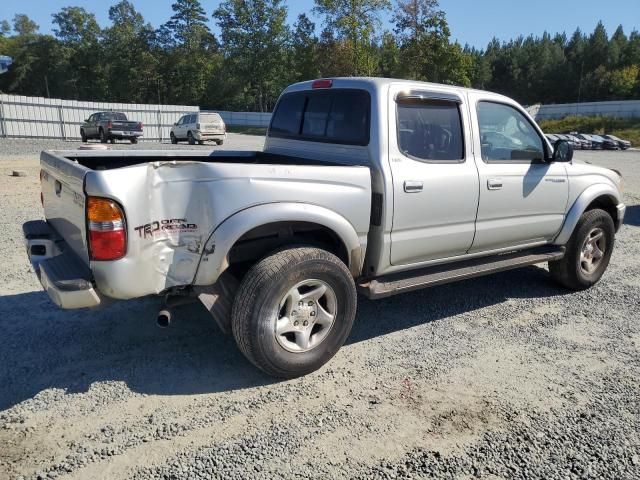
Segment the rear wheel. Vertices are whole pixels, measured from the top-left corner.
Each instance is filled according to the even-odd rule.
[[[586,212],[582,215],[566,247],[566,254],[561,260],[549,262],[549,270],[555,281],[572,290],[580,290],[588,288],[599,281],[608,266],[614,245],[615,237],[615,227],[611,217],[606,211],[595,209]]]
[[[218,140],[217,143],[218,147],[219,146],[224,144],[224,140]]]
[[[333,254],[317,248],[303,247],[282,250],[269,255],[253,266],[245,276],[236,295],[232,311],[232,331],[239,348],[249,361],[268,374],[280,378],[293,378],[313,372],[330,360],[344,343],[350,332],[356,314],[356,292],[353,278],[344,263]]]
[[[130,140],[131,144],[136,144],[138,143],[138,139],[136,137],[132,137]]]
[[[190,132],[188,132],[188,137],[187,135],[189,145],[195,145],[195,139],[192,133]]]
[[[99,134],[100,142],[102,143],[106,143],[108,142],[108,138],[104,130],[102,129],[99,130]]]
[[[171,132],[170,135],[170,139],[172,144],[174,144],[174,145],[178,143],[178,141],[173,132]]]
[[[200,145],[204,145],[205,142],[203,140],[199,140],[198,143]]]

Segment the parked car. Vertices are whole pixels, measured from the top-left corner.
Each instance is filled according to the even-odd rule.
[[[582,145],[579,140],[573,138],[569,135],[565,134],[554,134],[560,139],[566,141],[570,143],[573,149],[581,149]]]
[[[603,138],[610,140],[617,143],[618,147],[623,150],[627,150],[627,149],[631,148],[632,145],[630,141],[621,139],[613,135],[602,135]]]
[[[556,135],[552,134],[545,134],[545,137],[548,139],[552,146],[554,146],[557,141],[560,140]]]
[[[600,135],[591,135],[592,138],[596,138],[598,140],[602,141],[602,143],[603,149],[610,150],[617,150],[620,148],[618,142]]]
[[[310,373],[326,363],[346,341],[356,316],[357,292],[373,299],[548,261],[551,277],[568,289],[583,290],[598,282],[608,265],[625,212],[619,172],[574,160],[570,143],[558,140],[553,148],[535,122],[518,103],[502,95],[444,85],[389,79],[321,79],[292,85],[283,92],[275,108],[263,151],[176,152],[168,151],[44,151],[41,156],[41,184],[45,220],[28,221],[23,228],[29,258],[51,300],[62,308],[97,307],[110,298],[125,300],[157,294],[167,302],[157,316],[158,325],[169,326],[175,306],[190,301],[201,301],[224,332],[231,332],[247,360],[272,376],[290,378]]]
[[[584,149],[594,149],[594,147],[593,142],[589,139],[582,136],[577,132],[570,132],[570,136],[571,135],[575,138],[581,142],[583,150]]]
[[[585,139],[591,142],[591,147],[593,150],[602,149],[604,148],[603,140],[599,139],[592,135],[582,133],[577,135],[578,139],[579,138]]]
[[[590,149],[591,147],[591,142],[580,138],[572,134],[566,134],[565,136],[569,138],[573,143],[576,147],[574,148],[578,148],[583,150]]]
[[[222,145],[226,138],[226,126],[223,120],[219,114],[214,112],[196,112],[182,116],[174,125],[171,130],[170,136],[172,144],[176,144],[180,141],[185,140],[192,146],[197,142],[201,145],[208,140],[214,141],[218,145]]]
[[[80,129],[80,134],[83,143],[90,139],[98,139],[103,143],[111,142],[115,144],[115,140],[128,140],[133,144],[137,143],[139,138],[143,136],[143,122],[129,121],[124,113],[111,111],[109,112],[98,112],[91,115],[83,124]]]

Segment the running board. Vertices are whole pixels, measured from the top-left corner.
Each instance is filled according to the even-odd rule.
[[[564,247],[546,248],[541,249],[529,250],[480,258],[424,268],[419,270],[413,270],[366,280],[358,285],[358,291],[371,299],[378,299],[416,290],[504,271],[560,259],[564,257],[565,251]]]

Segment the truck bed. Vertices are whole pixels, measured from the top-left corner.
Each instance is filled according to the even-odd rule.
[[[212,153],[192,151],[125,151],[96,152],[92,151],[56,152],[60,155],[91,170],[110,170],[129,167],[145,163],[164,162],[170,161],[177,162],[231,163],[242,163],[260,165],[274,164],[285,165],[315,165],[338,166],[343,164],[335,161],[313,159],[294,156],[280,155],[258,151],[221,151]]]
[[[120,151],[84,151],[43,152],[41,157],[43,202],[47,222],[84,264],[90,265],[97,285],[103,294],[112,298],[127,299],[162,292],[172,287],[193,284],[208,242],[220,225],[241,212],[270,205],[268,212],[289,207],[299,212],[301,221],[307,221],[317,208],[353,228],[362,247],[366,245],[369,224],[371,200],[371,174],[368,167],[307,158],[260,152],[221,151],[212,153],[193,151]],[[124,213],[126,221],[127,249],[125,257],[117,261],[105,262],[91,261],[87,236],[85,204],[88,196],[108,198],[117,202]],[[208,268],[213,262],[206,262],[200,270]],[[121,279],[117,284],[108,280],[115,277]],[[206,278],[214,278],[217,272],[210,272]]]

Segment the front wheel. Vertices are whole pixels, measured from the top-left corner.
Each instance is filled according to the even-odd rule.
[[[244,278],[235,298],[232,311],[232,331],[240,350],[250,362],[271,376],[282,378],[293,378],[313,372],[330,360],[345,342],[351,330],[356,312],[356,293],[354,281],[345,264],[333,254],[317,248],[301,247],[278,251],[264,258],[251,268]]]
[[[131,144],[136,144],[138,143],[138,139],[136,137],[132,137],[130,140]]]
[[[82,143],[87,143],[88,139],[88,137],[86,135],[84,130],[82,128],[80,132],[81,138]]]
[[[554,280],[567,288],[574,290],[582,290],[590,287],[599,281],[608,266],[614,245],[615,237],[615,228],[612,218],[606,211],[599,209],[586,211],[581,217],[566,247],[566,255],[560,260],[549,262],[549,270]]]
[[[170,135],[171,144],[175,144],[174,145],[178,143],[178,141],[173,132],[171,132]]]

